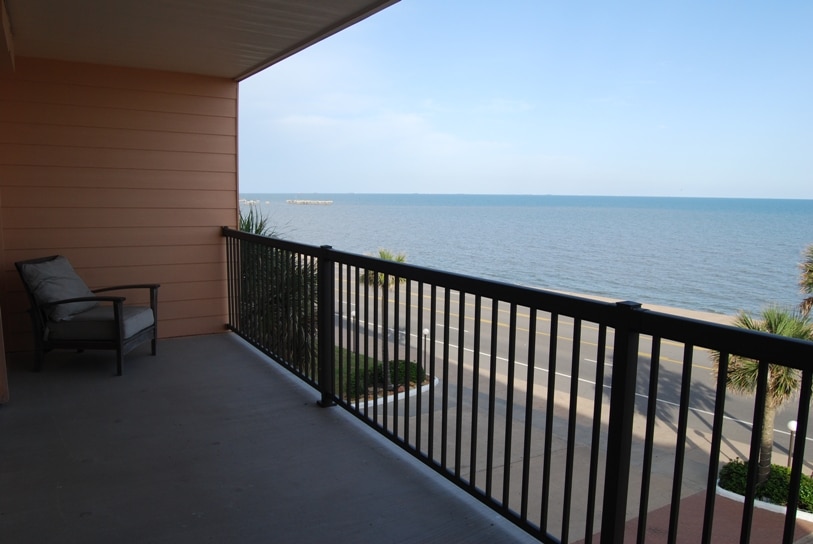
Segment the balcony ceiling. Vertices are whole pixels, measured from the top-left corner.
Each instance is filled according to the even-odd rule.
[[[32,57],[200,74],[241,80],[397,2],[393,0],[148,0],[129,1],[97,0],[0,0],[0,6],[5,5],[3,69],[11,69],[15,57]]]

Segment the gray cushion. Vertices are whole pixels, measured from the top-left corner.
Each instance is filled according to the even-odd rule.
[[[103,305],[74,315],[71,319],[48,323],[48,338],[52,340],[60,339],[103,340],[111,340],[116,338],[116,326],[113,307],[109,305]],[[124,339],[129,338],[154,324],[154,315],[151,308],[138,306],[123,306]]]
[[[29,263],[22,266],[21,273],[32,292],[39,305],[66,299],[94,296],[86,284],[76,273],[66,258],[61,255],[52,260],[40,263]],[[49,318],[54,321],[65,320],[78,313],[95,307],[99,304],[94,301],[81,302],[57,305],[48,310]]]

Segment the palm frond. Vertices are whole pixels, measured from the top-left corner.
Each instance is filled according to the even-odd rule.
[[[763,310],[759,320],[744,312],[740,313],[734,321],[735,326],[747,329],[799,339],[813,340],[813,326],[808,318],[796,312],[776,307],[770,307]],[[768,396],[765,403],[776,408],[794,396],[800,385],[800,374],[798,370],[776,364],[769,364]],[[756,390],[759,362],[732,354],[729,360],[726,385],[730,391],[740,394],[754,394]],[[721,356],[719,352],[712,352],[713,370],[716,376]]]
[[[809,294],[813,294],[813,244],[809,244],[805,249],[803,253],[803,260],[800,264],[801,271],[799,284],[803,292]]]
[[[799,266],[801,270],[799,281],[800,290],[804,294],[813,295],[813,244],[809,244],[805,249],[803,253],[803,259]],[[806,297],[800,305],[800,309],[803,315],[807,316],[813,308],[813,297]]]
[[[241,208],[239,216],[239,230],[241,231],[263,236],[276,237],[276,228],[271,225],[269,217],[257,210],[253,206],[249,206],[248,211],[244,212]]]
[[[398,283],[406,283],[406,278],[390,275],[372,270],[367,270],[360,278],[360,282],[384,289],[392,289]],[[406,263],[406,254],[402,252],[394,253],[387,249],[382,248],[378,250],[378,257],[383,260],[387,260],[399,263]]]

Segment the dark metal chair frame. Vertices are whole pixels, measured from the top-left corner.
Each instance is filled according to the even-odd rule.
[[[15,265],[21,278],[31,305],[29,311],[31,318],[35,344],[35,356],[34,371],[40,371],[43,365],[45,353],[53,349],[73,349],[116,350],[116,375],[121,376],[123,372],[123,363],[124,355],[147,340],[151,340],[151,355],[157,355],[157,337],[158,309],[157,290],[160,284],[137,284],[113,286],[90,290],[94,293],[104,293],[114,291],[142,289],[150,289],[150,307],[153,312],[154,321],[152,325],[143,329],[129,338],[124,338],[124,303],[127,297],[107,295],[66,299],[46,304],[39,304],[22,274],[23,265],[41,263],[56,259],[58,254],[46,257],[16,262]],[[110,302],[113,307],[116,334],[110,339],[48,339],[46,334],[48,320],[47,313],[50,308],[56,305],[84,301]]]

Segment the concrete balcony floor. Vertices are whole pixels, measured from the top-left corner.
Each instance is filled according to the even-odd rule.
[[[161,340],[158,357],[150,357],[146,345],[127,355],[123,377],[113,377],[114,363],[110,352],[49,352],[43,373],[30,373],[30,354],[10,360],[11,403],[0,407],[0,541],[11,543],[40,543],[333,542],[535,542],[532,538],[420,464],[340,408],[317,407],[318,394],[232,334]]]

